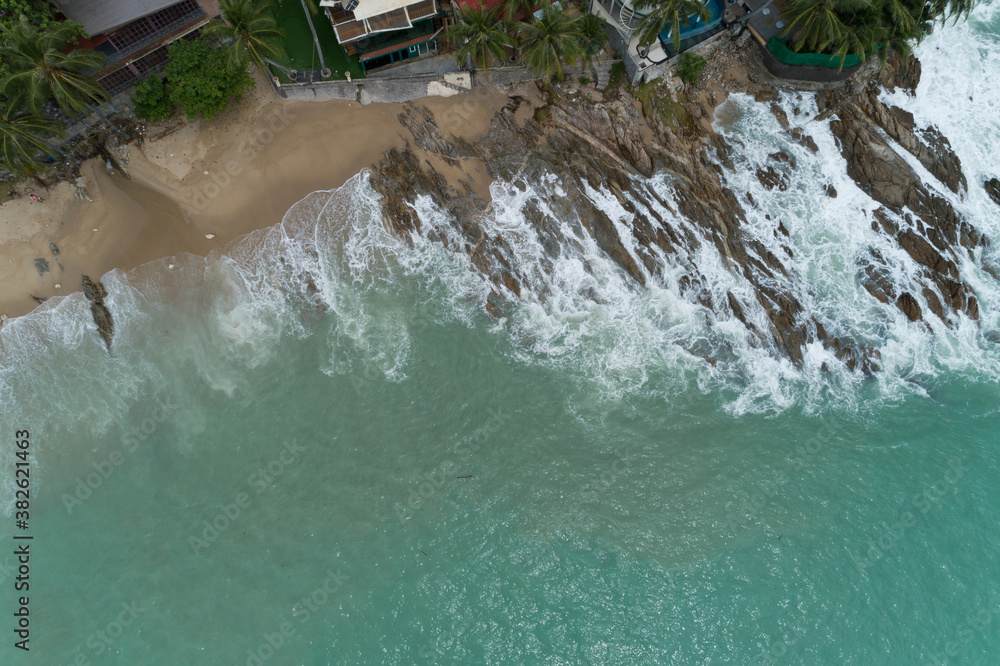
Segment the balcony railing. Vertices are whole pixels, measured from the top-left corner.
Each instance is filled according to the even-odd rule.
[[[328,16],[338,38],[338,42],[342,44],[356,40],[374,33],[406,29],[413,27],[413,22],[433,16],[438,12],[435,0],[423,0],[414,4],[364,19],[356,19],[354,13],[346,11],[339,7],[327,7]]]

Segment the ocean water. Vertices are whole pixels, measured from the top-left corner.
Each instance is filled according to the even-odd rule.
[[[208,258],[189,256],[103,276],[117,328],[113,356],[107,356],[80,293],[50,304],[0,330],[2,414],[0,552],[2,663],[61,664],[995,664],[1000,657],[1000,346],[989,338],[1000,329],[1000,285],[980,268],[983,256],[960,266],[981,302],[982,322],[927,329],[873,300],[855,280],[855,258],[877,239],[866,216],[877,206],[851,182],[827,125],[811,121],[814,100],[788,95],[780,103],[822,148],[816,155],[784,141],[768,108],[737,95],[738,119],[720,130],[747,144],[728,179],[735,192],[750,191],[762,209],[748,211],[749,227],[770,245],[769,211],[789,228],[794,269],[811,287],[804,307],[882,349],[884,372],[869,380],[841,369],[821,348],[808,349],[803,370],[750,345],[742,324],[720,321],[708,328],[701,307],[680,297],[672,267],[662,282],[637,290],[587,242],[537,275],[550,297],[521,304],[499,323],[482,314],[486,289],[463,260],[420,236],[409,247],[382,231],[376,196],[362,173],[340,189],[310,194],[275,224]],[[967,23],[942,28],[917,49],[924,75],[915,98],[898,93],[885,97],[943,131],[961,159],[971,188],[962,198],[924,177],[995,242],[985,258],[997,261],[1000,213],[979,184],[1000,173],[1000,4],[981,4]],[[522,191],[496,182],[491,224],[510,239],[527,273],[543,251],[519,213],[527,200],[560,196],[554,177]],[[30,653],[14,649],[17,569],[14,535],[30,535]],[[15,528],[15,431],[28,430],[32,460],[29,528]],[[753,168],[778,148],[794,153],[799,165],[786,192],[763,190]],[[706,242],[695,259],[716,294],[750,294]],[[901,285],[917,272],[907,255],[880,245]],[[424,199],[413,203],[427,228],[446,229],[443,213]],[[685,350],[693,346],[719,357],[715,368]],[[613,199],[595,190],[589,195],[615,218]],[[652,183],[669,197],[670,180],[656,175]]]

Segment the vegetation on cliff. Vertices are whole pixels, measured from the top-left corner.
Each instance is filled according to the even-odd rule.
[[[543,0],[539,16],[532,14],[530,10],[539,4],[530,0],[508,0],[507,4],[490,7],[470,5],[458,8],[458,22],[446,30],[444,38],[458,42],[457,60],[462,64],[469,60],[474,66],[484,69],[506,57],[510,48],[519,50],[526,66],[540,77],[559,80],[565,77],[565,67],[582,63],[585,67],[591,65],[608,41],[602,20],[586,12],[574,12],[554,3]]]

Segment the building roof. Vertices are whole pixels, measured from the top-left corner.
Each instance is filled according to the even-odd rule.
[[[359,0],[358,6],[352,10],[355,19],[360,20],[387,13],[411,5],[416,4],[423,0]],[[346,5],[347,1],[340,2],[339,0],[321,0],[320,5],[326,7],[340,4]]]
[[[53,2],[66,17],[83,25],[87,33],[92,36],[115,29],[142,17],[178,3],[179,0],[53,0]]]

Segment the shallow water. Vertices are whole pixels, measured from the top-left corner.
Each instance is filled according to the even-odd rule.
[[[408,248],[382,232],[375,195],[362,175],[339,190],[310,194],[276,226],[206,259],[193,257],[103,277],[118,330],[109,359],[79,293],[5,325],[0,336],[4,438],[25,427],[32,434],[32,664],[680,663],[994,663],[1000,651],[1000,570],[997,563],[1000,496],[1000,352],[984,335],[1000,328],[1000,288],[971,260],[961,267],[981,301],[982,324],[926,330],[872,299],[853,278],[854,257],[876,239],[864,214],[877,206],[850,181],[828,128],[808,121],[812,98],[781,100],[794,124],[804,125],[822,150],[816,155],[777,138],[777,123],[766,107],[736,95],[723,131],[747,144],[728,183],[762,204],[747,213],[751,230],[772,244],[769,211],[789,228],[794,270],[811,286],[809,308],[883,351],[884,372],[870,380],[846,372],[819,348],[809,349],[802,371],[749,344],[742,326],[704,324],[704,311],[680,297],[674,279],[635,290],[592,245],[536,274],[551,295],[522,305],[500,323],[481,314],[486,290],[461,258],[420,237]],[[962,201],[938,186],[987,235],[1000,240],[1000,214],[978,185],[995,172],[1000,142],[1000,14],[995,3],[978,8],[969,23],[942,29],[918,48],[925,75],[916,96],[886,95],[925,124],[938,124],[962,160],[971,189]],[[555,179],[522,190],[495,183],[493,224],[511,240],[526,267],[543,252],[518,212],[527,199],[560,196]],[[763,190],[751,168],[780,147],[800,163],[787,192]],[[717,294],[749,290],[705,243],[696,261]],[[14,558],[6,548],[0,562],[6,623],[12,629]],[[886,249],[899,284],[915,273],[908,256]],[[441,212],[418,200],[425,229],[444,223]],[[715,369],[677,343],[695,344],[720,358]],[[0,518],[0,538],[9,539],[14,516]],[[2,448],[2,468],[13,469],[13,449]],[[590,193],[615,218],[610,196]],[[4,473],[4,491],[10,508],[13,476]],[[669,194],[670,181],[656,177],[654,186]]]

